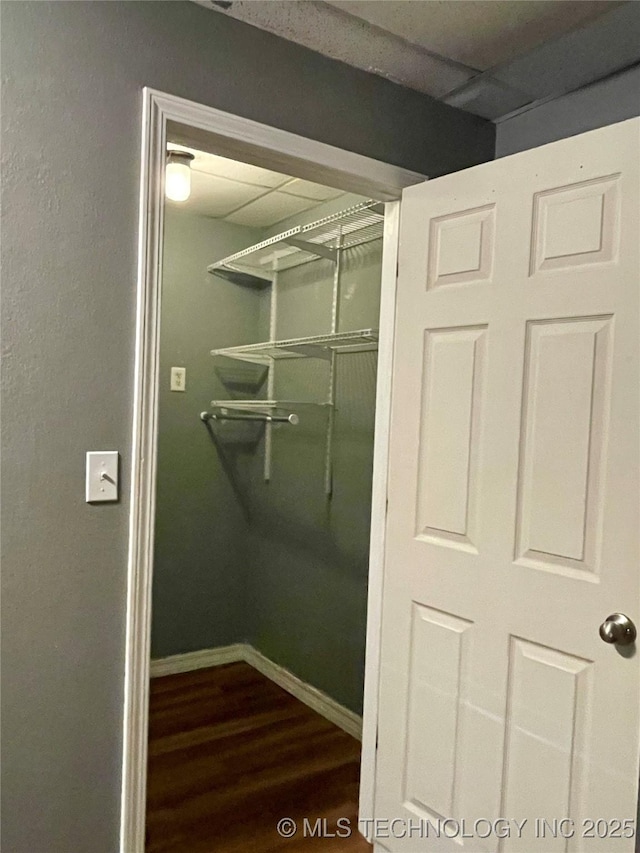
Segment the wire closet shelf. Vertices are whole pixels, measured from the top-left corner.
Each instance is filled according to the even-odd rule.
[[[258,364],[270,364],[271,360],[298,358],[313,358],[330,359],[332,353],[360,352],[376,350],[378,345],[378,330],[374,329],[361,330],[258,343],[234,347],[212,350],[210,354]]]
[[[305,225],[297,226],[207,266],[208,273],[221,275],[240,284],[264,284],[272,281],[275,273],[293,268],[320,258],[326,258],[335,261],[340,251],[362,245],[382,237],[384,224],[384,206],[377,201],[369,200]]]
[[[205,422],[232,420],[265,421],[265,441],[264,478],[268,482],[271,477],[272,424],[281,423],[297,424],[299,420],[296,410],[306,406],[319,407],[326,412],[325,491],[329,498],[332,493],[332,454],[337,377],[336,358],[339,354],[369,352],[378,350],[378,329],[338,331],[342,252],[381,239],[384,231],[384,206],[375,200],[368,200],[305,225],[297,226],[207,266],[209,273],[221,276],[235,284],[256,289],[270,288],[270,339],[262,342],[211,350],[211,356],[267,367],[267,400],[211,400],[212,412],[202,412],[201,417]],[[278,279],[279,273],[319,259],[328,259],[332,266],[332,296],[331,327],[328,333],[310,336],[277,340],[275,333],[277,327]],[[329,368],[326,398],[315,401],[289,401],[273,399],[275,383],[274,367],[279,360],[309,358],[327,360]]]

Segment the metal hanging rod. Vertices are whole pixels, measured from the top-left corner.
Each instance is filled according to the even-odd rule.
[[[201,420],[205,423],[212,420],[237,421],[254,421],[268,423],[288,423],[296,426],[299,422],[299,418],[297,414],[293,413],[286,415],[267,414],[250,412],[244,413],[240,412],[230,413],[218,413],[202,412],[200,415]]]

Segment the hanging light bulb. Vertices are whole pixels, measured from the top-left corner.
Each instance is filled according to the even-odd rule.
[[[191,190],[191,172],[190,165],[195,155],[185,151],[171,150],[167,152],[167,159],[165,179],[165,193],[167,198],[174,201],[185,201],[189,198]]]

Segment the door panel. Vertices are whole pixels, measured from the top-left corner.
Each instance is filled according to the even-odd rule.
[[[477,485],[478,439],[485,355],[485,326],[426,331],[424,340],[423,395],[420,423],[417,511],[417,537],[443,544],[452,544],[474,548],[474,532],[477,510]],[[443,410],[450,412],[451,418],[445,422],[436,414]]]
[[[599,568],[598,542],[602,516],[603,490],[603,470],[607,438],[605,417],[609,409],[609,389],[612,316],[597,318],[581,318],[527,323],[523,388],[523,404],[515,558],[517,562],[527,561],[531,566],[561,573],[579,570],[577,577],[594,580]]]
[[[428,182],[405,191],[402,208],[392,406],[376,792],[377,841],[387,850],[552,851],[632,851],[635,841],[612,836],[629,833],[610,824],[605,838],[588,839],[589,821],[635,819],[639,756],[640,669],[635,649],[606,645],[598,636],[599,625],[611,612],[622,611],[640,623],[639,481],[639,200],[640,120],[632,120]],[[504,839],[487,823],[500,818],[528,823]],[[548,821],[545,838],[536,819]]]

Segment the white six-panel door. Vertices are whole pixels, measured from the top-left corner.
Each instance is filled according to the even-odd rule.
[[[609,646],[599,638],[599,623],[618,610],[640,623],[639,479],[640,343],[640,120],[633,120],[457,173],[405,190],[402,205],[392,407],[376,793],[376,832],[380,850],[542,851],[633,851],[626,819],[635,818],[638,782],[640,706],[640,663],[634,647]],[[526,825],[506,839],[499,818]]]

